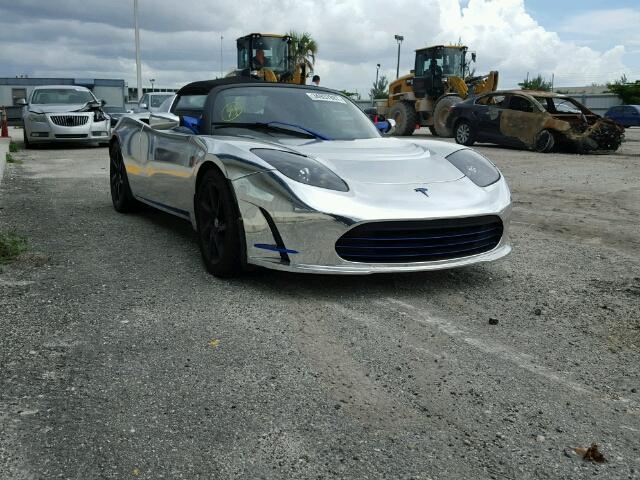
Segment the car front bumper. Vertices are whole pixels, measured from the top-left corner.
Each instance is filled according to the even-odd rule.
[[[277,172],[266,172],[246,176],[232,181],[243,221],[248,263],[278,270],[332,274],[367,274],[434,270],[452,268],[496,260],[511,252],[508,233],[511,204],[510,192],[504,179],[482,190],[465,177],[451,182],[427,184],[429,197],[415,191],[416,185],[350,185],[351,190],[345,193],[312,187],[292,182]],[[336,250],[336,242],[351,229],[364,224],[389,221],[417,221],[481,217],[489,215],[500,217],[503,225],[503,233],[497,245],[490,250],[477,254],[441,260],[399,263],[373,263],[348,261],[340,257]]]
[[[109,118],[102,121],[94,121],[93,116],[93,112],[74,113],[68,114],[48,113],[44,115],[47,121],[34,121],[28,117],[24,119],[24,123],[25,133],[30,143],[69,142],[89,143],[102,142],[107,142],[109,138],[110,128]],[[86,117],[86,123],[75,126],[67,126],[56,124],[52,118],[53,116],[62,117],[68,116],[79,117]]]

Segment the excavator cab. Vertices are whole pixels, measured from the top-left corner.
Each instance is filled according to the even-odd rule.
[[[291,37],[284,35],[278,35],[253,33],[237,39],[237,74],[262,79],[269,82],[290,82],[294,75],[294,68],[290,53]]]
[[[413,79],[413,89],[417,98],[431,97],[432,98],[438,98],[445,93],[447,81],[452,78],[464,79],[468,70],[468,65],[466,61],[467,46],[435,46],[422,49],[416,51],[415,64],[415,75]]]

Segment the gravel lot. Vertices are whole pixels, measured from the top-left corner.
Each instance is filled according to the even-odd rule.
[[[640,478],[640,129],[630,130],[621,151],[613,155],[543,155],[495,147],[478,147],[498,164],[511,184],[515,205],[512,229],[514,252],[501,262],[450,271],[361,277],[304,276],[259,270],[238,280],[222,281],[207,275],[201,264],[194,235],[187,223],[152,210],[124,216],[113,211],[108,191],[108,158],[106,148],[38,149],[12,154],[21,164],[7,164],[0,191],[0,231],[16,231],[28,238],[29,250],[0,273],[0,478],[5,479],[259,479],[519,479]],[[601,464],[581,460],[570,448],[587,446],[597,443],[609,462]]]

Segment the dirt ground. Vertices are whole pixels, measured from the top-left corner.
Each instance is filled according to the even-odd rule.
[[[488,146],[476,148],[497,163],[513,190],[512,254],[502,261],[447,271],[359,277],[306,276],[259,270],[237,280],[218,280],[204,272],[190,225],[150,209],[131,215],[118,215],[110,204],[106,148],[57,148],[22,151],[12,154],[20,163],[7,164],[0,189],[0,231],[15,231],[27,238],[29,250],[0,272],[0,479],[100,478],[189,479],[527,479],[640,479],[640,129],[631,129],[620,151],[611,155],[541,154]],[[584,461],[572,449],[597,443],[607,463]]]

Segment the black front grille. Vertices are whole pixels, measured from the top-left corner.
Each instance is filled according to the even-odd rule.
[[[498,216],[484,216],[480,217],[437,220],[411,221],[394,221],[370,223],[357,226],[342,236],[336,243],[336,252],[343,260],[370,263],[406,263],[444,260],[464,257],[490,251],[498,245],[503,233],[503,224]]]
[[[50,115],[51,120],[55,125],[67,127],[72,127],[85,125],[88,121],[89,116],[83,115]]]
[[[89,136],[86,134],[56,134],[55,136],[56,138],[67,139],[73,139],[86,138]]]

